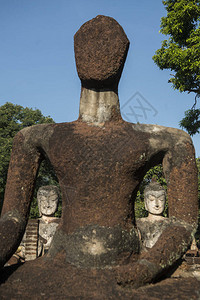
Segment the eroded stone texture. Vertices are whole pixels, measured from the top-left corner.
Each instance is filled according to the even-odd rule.
[[[148,212],[148,217],[137,219],[137,225],[140,235],[141,241],[143,246],[148,248],[152,248],[159,238],[163,231],[173,220],[166,218],[162,215],[164,211],[166,199],[166,194],[164,188],[153,178],[148,186],[144,189],[144,196],[145,208]]]
[[[126,260],[131,253],[139,253],[139,242],[138,238],[137,233],[134,228],[130,231],[124,230],[119,226],[111,227],[113,228],[108,227],[93,225],[89,225],[91,226],[86,226],[77,230],[72,234],[68,235],[61,231],[57,231],[56,235],[54,237],[54,242],[49,251],[48,257],[55,256],[62,248],[65,253],[65,260],[70,263],[79,267],[92,267],[101,268],[111,266]]]
[[[104,88],[117,87],[125,61],[129,45],[129,41],[122,27],[112,18],[100,15],[82,25],[74,37],[74,43],[76,63],[78,74],[84,87],[91,88]]]
[[[27,262],[16,270],[14,267],[5,268],[2,273],[1,282],[7,279],[6,283],[2,283],[0,287],[0,295],[1,299],[24,299],[67,299],[108,300],[124,299],[141,300],[170,299],[186,300],[190,299],[199,300],[199,289],[200,281],[194,278],[177,278],[163,280],[162,282],[156,284],[152,284],[148,286],[144,286],[138,289],[125,288],[116,284],[116,279],[111,269],[89,269],[77,268],[69,264],[62,264],[60,259],[49,262],[49,263],[40,258],[35,261]]]
[[[197,171],[193,145],[190,137],[182,131],[155,125],[133,124],[123,121],[120,115],[116,88],[127,49],[127,41],[123,42],[122,30],[116,22],[106,17],[99,17],[89,23],[91,36],[96,35],[89,45],[97,51],[98,60],[102,60],[100,53],[107,53],[106,63],[108,71],[103,72],[106,64],[98,68],[103,75],[99,76],[97,71],[93,72],[91,66],[88,66],[88,75],[81,79],[83,84],[82,89],[88,97],[81,98],[82,111],[78,120],[70,123],[37,125],[21,131],[15,137],[10,165],[0,228],[0,261],[2,266],[17,248],[25,230],[35,179],[40,163],[45,156],[51,161],[59,181],[63,202],[62,217],[48,254],[42,258],[23,265],[2,285],[8,296],[10,285],[14,286],[15,292],[20,295],[30,293],[25,288],[32,282],[37,295],[42,292],[42,286],[46,286],[47,300],[64,291],[64,298],[73,299],[132,299],[137,293],[133,288],[154,282],[175,265],[178,259],[184,254],[191,242],[197,225],[198,199]],[[138,235],[134,215],[134,203],[139,186],[147,170],[158,163],[162,163],[168,184],[169,217],[176,217],[176,222],[171,224],[164,230],[155,245],[146,252],[140,252]],[[110,25],[110,35],[98,34],[103,22]],[[78,54],[79,47],[75,39],[75,50],[77,54],[78,66],[83,50]],[[72,256],[69,250],[79,244],[77,256]],[[116,44],[113,49],[110,45],[110,38],[116,39]],[[95,109],[88,109],[86,99]],[[117,48],[119,36],[123,45]],[[86,88],[92,83],[93,90]],[[110,94],[106,94],[107,83]],[[113,58],[114,48],[118,51]],[[81,47],[82,39],[77,37]],[[116,72],[112,69],[116,63]],[[97,39],[100,42],[93,45]],[[93,64],[98,63],[92,59]]]
[[[163,220],[153,221],[155,222],[150,221],[146,218],[142,218],[142,220],[140,219],[137,220],[137,226],[139,230],[141,236],[141,240],[142,244],[143,245],[148,248],[152,248],[155,244],[159,238],[163,231],[163,230],[173,221],[167,218],[163,218]]]
[[[59,191],[57,187],[55,186],[50,185],[48,186],[44,186],[40,187],[37,193],[38,206],[40,215],[40,217],[45,218],[47,222],[55,213],[57,209],[59,200]]]
[[[50,246],[57,227],[59,223],[60,219],[55,217],[54,216],[57,209],[60,196],[60,193],[58,187],[51,185],[47,186],[43,186],[39,188],[37,195],[38,204],[40,216],[39,223],[38,245],[38,256],[42,255],[48,251]]]

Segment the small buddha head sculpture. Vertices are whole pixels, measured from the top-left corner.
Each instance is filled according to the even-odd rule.
[[[37,197],[39,210],[40,216],[45,215],[43,216],[48,216],[50,217],[54,215],[57,209],[59,200],[59,196],[60,196],[58,187],[50,185],[48,186],[44,186],[40,187],[37,193]]]
[[[164,188],[157,182],[153,179],[149,185],[145,188],[144,193],[145,208],[149,213],[149,218],[153,217],[162,216],[165,207],[166,197],[166,193]]]

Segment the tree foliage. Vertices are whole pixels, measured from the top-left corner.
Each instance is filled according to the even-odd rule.
[[[193,108],[188,110],[185,112],[185,117],[180,121],[180,125],[181,127],[186,129],[188,133],[192,136],[197,133],[199,133],[200,125],[200,109],[197,109]]]
[[[160,49],[158,49],[153,57],[154,62],[162,69],[169,69],[174,72],[169,80],[173,87],[181,92],[195,93],[195,104],[191,109],[187,111],[184,119],[180,123],[181,126],[193,134],[199,132],[200,125],[198,119],[199,121],[200,110],[195,108],[198,96],[200,98],[200,0],[167,0],[163,2],[167,12],[167,17],[161,18],[161,33],[168,36],[168,40],[164,40]],[[187,123],[188,118],[191,122],[195,123]]]
[[[19,105],[15,105],[8,102],[0,107],[0,210],[3,203],[5,187],[6,183],[7,175],[11,152],[13,139],[17,132],[26,127],[38,124],[47,123],[54,123],[53,118],[43,116],[40,110],[36,109],[34,110],[30,108],[25,108]],[[36,188],[43,185],[56,184],[57,180],[52,167],[48,161],[43,161],[40,168],[36,183]],[[33,217],[38,217],[38,210],[35,196],[31,207],[30,216]]]

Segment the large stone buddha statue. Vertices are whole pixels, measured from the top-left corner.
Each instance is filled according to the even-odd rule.
[[[193,144],[189,135],[180,130],[155,125],[135,124],[125,122],[121,117],[118,94],[118,85],[129,47],[129,41],[121,26],[111,17],[98,16],[82,25],[74,37],[76,65],[81,84],[80,111],[78,120],[69,123],[37,125],[21,130],[14,139],[12,154],[8,173],[4,204],[0,224],[0,261],[2,267],[12,254],[16,251],[25,230],[37,172],[42,160],[46,157],[50,160],[58,178],[62,195],[62,217],[47,255],[34,261],[26,263],[10,276],[3,289],[9,293],[8,285],[18,282],[15,290],[23,289],[25,295],[33,290],[38,295],[46,287],[52,297],[64,291],[67,299],[77,298],[92,299],[108,299],[107,293],[111,293],[115,299],[129,299],[132,292],[123,287],[127,285],[133,288],[152,282],[177,262],[186,250],[192,239],[197,223],[198,206],[197,195],[197,171]],[[154,247],[144,253],[140,253],[139,239],[134,217],[134,202],[140,184],[147,170],[162,162],[168,187],[169,215],[175,217],[177,221],[163,231]],[[15,278],[21,278],[20,284]],[[29,291],[24,290],[29,285]]]

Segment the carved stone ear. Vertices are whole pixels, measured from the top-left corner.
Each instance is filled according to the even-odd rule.
[[[100,15],[95,18],[83,24],[74,36],[74,45],[76,64],[78,74],[83,86],[87,88],[110,88],[118,86],[118,85],[126,58],[129,46],[129,41],[123,29],[115,19]]]

